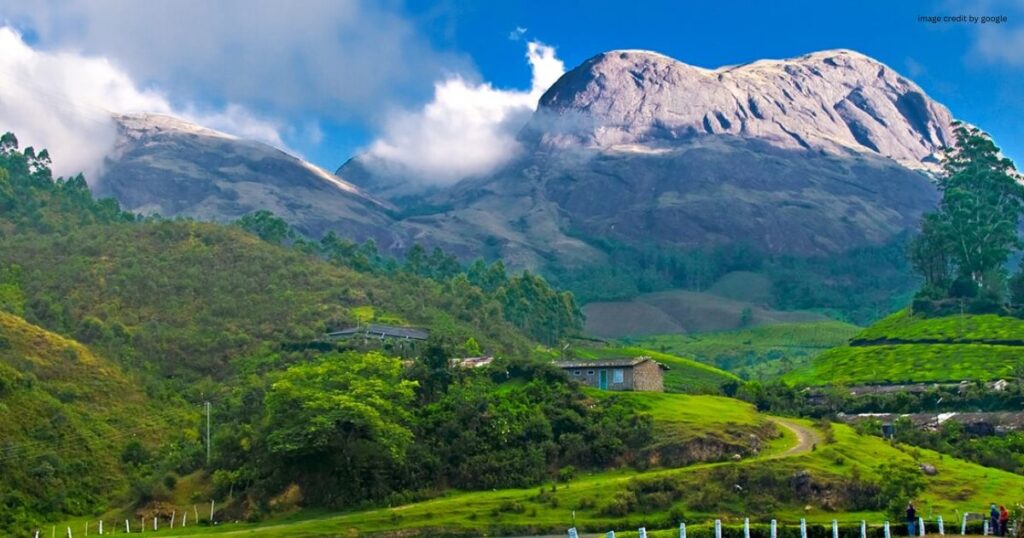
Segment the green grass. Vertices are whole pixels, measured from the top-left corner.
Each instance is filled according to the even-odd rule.
[[[550,485],[533,488],[477,492],[452,492],[432,500],[400,506],[336,514],[305,512],[259,524],[226,525],[218,529],[194,528],[183,531],[160,531],[159,535],[202,536],[239,535],[267,538],[355,535],[382,533],[398,536],[431,535],[468,536],[561,533],[571,524],[574,511],[577,526],[588,533],[614,529],[624,531],[646,525],[650,530],[671,528],[669,511],[683,513],[692,526],[718,517],[734,524],[749,516],[754,522],[775,518],[792,526],[800,517],[821,525],[835,519],[846,522],[866,519],[875,524],[890,518],[879,512],[833,512],[825,504],[826,494],[811,502],[773,502],[770,492],[755,495],[733,489],[732,480],[744,481],[753,476],[779,476],[783,485],[797,473],[808,471],[817,483],[838,489],[855,473],[866,479],[883,480],[878,468],[879,463],[898,462],[913,465],[923,461],[936,465],[939,474],[925,478],[926,490],[916,499],[919,511],[928,518],[942,514],[948,523],[956,521],[958,512],[973,511],[993,500],[1017,496],[1024,485],[1024,477],[945,457],[931,451],[894,447],[879,438],[857,435],[849,426],[833,425],[834,442],[819,445],[817,449],[787,458],[768,453],[745,461],[695,465],[680,469],[657,470],[640,473],[622,470],[583,475],[552,493]],[[602,514],[600,508],[638,483],[661,479],[682,491],[681,499],[646,512],[638,511],[619,517]],[[707,491],[715,490],[720,498],[708,504]],[[694,508],[702,503],[708,508]]]
[[[1024,320],[998,315],[972,315],[931,318],[910,315],[904,310],[882,320],[861,332],[850,342],[855,345],[838,347],[817,356],[808,364],[785,375],[784,379],[790,382],[813,385],[906,383],[915,382],[958,382],[964,380],[989,380],[1010,377],[1024,364],[1024,346],[999,344],[1014,344],[1024,339]]]
[[[988,380],[1009,377],[1024,363],[1024,347],[977,344],[904,344],[898,345],[858,346],[836,348],[818,356],[810,365],[787,374],[784,378],[788,382],[811,385],[909,383],[911,382],[958,382],[964,380]]]
[[[887,317],[869,327],[856,336],[855,341],[876,341],[880,340],[974,342],[1024,342],[1024,320],[1015,317],[1003,316],[993,314],[933,317],[911,316],[905,309]]]
[[[670,367],[665,373],[664,382],[666,391],[686,393],[717,392],[723,383],[739,380],[737,376],[706,364],[690,359],[641,347],[612,345],[598,345],[574,348],[573,351],[574,358],[586,360],[647,356]]]
[[[639,346],[681,356],[691,357],[697,360],[751,379],[771,379],[808,363],[815,357],[828,349],[844,344],[860,331],[859,327],[839,321],[829,321],[767,325],[732,331],[691,334],[673,334],[649,336],[626,340]]]

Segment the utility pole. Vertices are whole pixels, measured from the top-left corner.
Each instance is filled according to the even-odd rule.
[[[209,467],[211,455],[210,428],[210,417],[211,405],[209,401],[205,401],[206,421],[206,461],[207,467]]]

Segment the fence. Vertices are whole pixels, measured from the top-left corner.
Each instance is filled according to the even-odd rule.
[[[691,525],[682,522],[676,530],[649,530],[641,526],[636,532],[639,538],[849,538],[890,538],[910,535],[911,527],[907,521],[888,521],[870,524],[866,521],[842,522],[835,520],[825,524],[810,524],[805,519],[789,522],[781,522],[774,519],[767,523],[752,524],[748,518],[738,525],[725,525],[719,518],[710,523]],[[966,513],[953,520],[953,525],[949,527],[941,516],[932,519],[918,518],[913,527],[914,537],[937,536],[995,535],[994,529],[990,529],[988,518],[983,515]],[[569,538],[577,538],[580,534],[575,527],[569,530]],[[605,538],[615,538],[615,531],[608,531]],[[1013,536],[1014,521],[1007,535]]]
[[[190,511],[187,507],[179,513],[177,509],[173,509],[171,516],[163,516],[141,517],[137,520],[123,519],[123,527],[120,519],[110,522],[105,526],[105,520],[84,522],[79,536],[99,535],[103,536],[110,535],[155,532],[164,529],[184,528],[201,524],[216,525],[215,515],[216,503],[211,500],[209,510],[209,518],[204,521],[200,517],[199,505],[193,505]],[[51,526],[50,538],[74,538],[74,530],[69,526],[59,532],[58,536],[58,526]],[[47,538],[40,528],[32,534],[33,538]],[[205,504],[202,514],[205,515]]]

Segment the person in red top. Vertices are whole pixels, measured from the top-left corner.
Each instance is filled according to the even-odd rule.
[[[1004,505],[1000,505],[999,510],[999,523],[998,536],[1007,536],[1008,532],[1009,514],[1008,510]]]

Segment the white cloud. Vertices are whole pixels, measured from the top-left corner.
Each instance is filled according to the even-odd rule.
[[[30,47],[17,32],[7,27],[0,28],[0,131],[13,131],[23,145],[50,149],[55,173],[66,176],[84,172],[91,181],[97,177],[104,157],[113,149],[117,130],[110,116],[115,113],[151,112],[174,115],[227,133],[284,147],[275,124],[256,117],[243,107],[231,103],[221,110],[210,110],[190,104],[176,108],[163,93],[154,89],[142,89],[125,72],[105,58],[85,55],[75,51],[43,52]]]
[[[31,29],[40,50],[57,50],[71,46],[88,54],[110,58],[136,82],[161,88],[176,100],[210,103],[232,102],[276,116],[305,119],[315,117],[346,121],[372,121],[384,102],[412,103],[425,98],[429,87],[422,82],[435,80],[446,70],[467,71],[471,63],[462,55],[439,53],[414,25],[415,20],[402,13],[401,3],[393,0],[307,0],[289,5],[276,0],[164,0],[131,1],[115,0],[41,0],[29,2],[0,2],[0,21],[10,20],[19,28]]]
[[[1024,66],[1024,28],[1020,27],[1014,28],[1005,28],[992,25],[982,29],[978,32],[974,46],[975,53],[989,62],[1009,65],[1019,67]]]
[[[529,42],[526,56],[532,68],[532,82],[530,90],[506,90],[494,88],[490,83],[470,83],[458,75],[436,83],[433,100],[418,110],[407,110],[393,114],[387,121],[382,134],[369,148],[367,162],[379,172],[401,175],[410,182],[438,185],[451,184],[463,178],[483,174],[503,165],[516,155],[519,148],[515,136],[534,110],[540,97],[565,71],[563,62],[556,57],[554,48],[535,42]]]
[[[514,41],[519,41],[526,34],[527,30],[525,27],[517,26],[509,34],[508,39]]]

